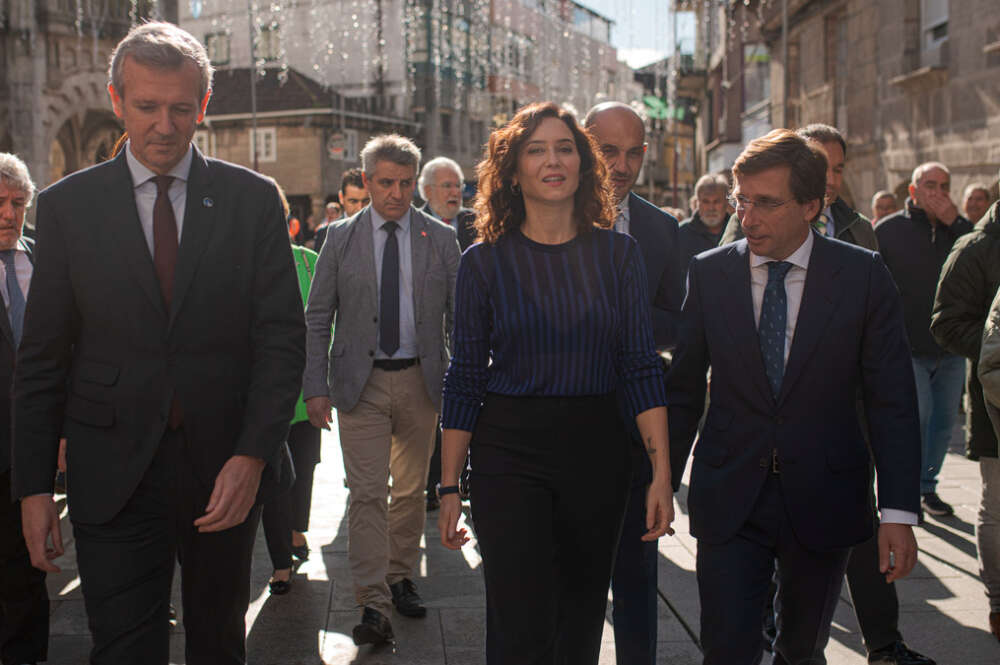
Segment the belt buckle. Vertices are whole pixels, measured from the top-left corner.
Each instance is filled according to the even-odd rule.
[[[777,475],[781,473],[779,463],[777,450],[772,448],[772,465],[771,469],[773,473]]]

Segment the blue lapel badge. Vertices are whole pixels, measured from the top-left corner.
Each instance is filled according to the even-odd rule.
[[[212,208],[214,205],[214,200],[210,197],[205,197],[202,202],[204,208]]]

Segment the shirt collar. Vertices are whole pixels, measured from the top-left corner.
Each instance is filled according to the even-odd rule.
[[[629,207],[629,194],[625,194],[627,195],[617,204],[617,210],[619,215],[627,222],[630,220]]]
[[[134,188],[140,186],[158,175],[141,163],[134,155],[131,150],[131,143],[130,140],[126,142],[125,150],[127,163],[132,179]],[[193,159],[193,149],[190,144],[184,156],[167,174],[175,179],[183,182],[187,181]]]
[[[380,229],[387,221],[379,214],[373,206],[370,207],[373,229]],[[410,220],[410,209],[409,208],[399,220],[396,221],[401,231],[405,232],[409,232]]]
[[[813,233],[810,231],[807,235],[806,240],[801,244],[799,248],[784,260],[794,266],[807,270],[814,243]],[[776,260],[769,257],[759,256],[750,251],[750,256],[751,268],[756,268],[772,261]]]

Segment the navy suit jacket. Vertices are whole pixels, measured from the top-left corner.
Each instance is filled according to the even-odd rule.
[[[678,241],[678,220],[634,193],[629,193],[629,233],[638,243],[647,272],[655,344],[659,348],[672,348],[676,344],[680,312],[684,294],[684,266],[680,266],[676,260]]]
[[[668,379],[668,391],[672,473],[676,490],[704,408],[706,370],[712,369],[710,407],[694,454],[688,501],[692,535],[709,543],[723,543],[744,525],[772,467],[772,450],[778,453],[781,489],[795,535],[810,550],[830,550],[852,546],[870,537],[873,525],[870,502],[870,455],[856,407],[861,396],[879,482],[879,507],[919,511],[920,438],[915,386],[900,297],[880,255],[816,234],[794,335],[779,396],[773,397],[766,377],[752,305],[748,246],[746,239],[702,254],[691,260],[679,342]]]

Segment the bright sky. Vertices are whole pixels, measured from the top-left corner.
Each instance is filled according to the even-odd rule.
[[[640,67],[670,54],[673,48],[672,0],[579,0],[582,4],[615,21],[612,31],[612,42],[619,52],[619,58],[625,60],[633,67]],[[691,13],[681,12],[678,16],[678,34],[683,50],[690,51],[694,32],[694,19]]]

